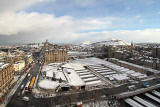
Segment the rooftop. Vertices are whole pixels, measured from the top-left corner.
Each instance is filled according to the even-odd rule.
[[[2,69],[8,66],[9,64],[10,63],[6,63],[0,62],[0,69]]]

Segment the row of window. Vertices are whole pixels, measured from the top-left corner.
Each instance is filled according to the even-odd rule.
[[[2,80],[0,80],[0,88],[2,86],[8,82],[13,79],[13,76],[9,76],[7,77]]]

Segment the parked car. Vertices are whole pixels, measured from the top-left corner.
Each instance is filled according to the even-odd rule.
[[[148,82],[144,82],[142,85],[144,88],[145,86],[145,88],[150,86]]]

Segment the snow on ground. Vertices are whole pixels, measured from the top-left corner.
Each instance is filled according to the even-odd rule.
[[[54,89],[59,86],[59,83],[58,82],[45,79],[46,80],[41,80],[38,84],[40,88],[47,89]]]

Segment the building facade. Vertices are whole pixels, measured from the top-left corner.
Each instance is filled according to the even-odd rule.
[[[14,72],[13,65],[9,63],[2,63],[1,61],[0,66],[0,99],[4,94],[5,93],[6,93],[8,89],[9,89],[12,84],[11,84],[14,79]]]
[[[67,50],[64,48],[60,48],[62,47],[55,46],[51,44],[47,41],[46,41],[44,45],[45,52],[44,55],[44,63],[54,63],[63,62],[67,62],[68,61],[68,57]]]
[[[18,61],[13,64],[14,68],[14,71],[17,72],[21,71],[25,66],[25,61],[23,60],[19,60],[21,61]]]
[[[153,57],[160,58],[160,47],[155,47],[152,49],[152,53]]]
[[[32,55],[26,55],[25,60],[25,62],[28,66],[28,64],[32,63],[33,60]]]
[[[8,54],[6,52],[0,51],[0,57],[4,57]]]

